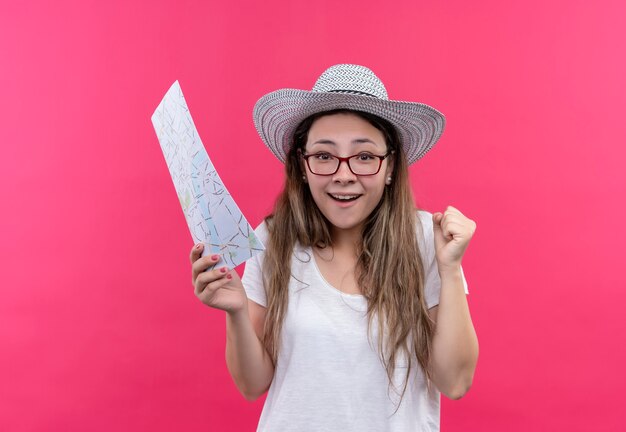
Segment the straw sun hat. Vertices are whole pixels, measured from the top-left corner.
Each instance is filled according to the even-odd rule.
[[[363,66],[347,64],[339,64],[330,67],[318,78],[311,91],[292,89],[280,89],[269,93],[261,97],[254,106],[253,113],[254,124],[262,140],[275,156],[284,163],[296,128],[306,117],[319,112],[343,108],[367,112],[386,119],[395,126],[400,136],[409,165],[423,157],[435,144],[443,132],[445,124],[445,118],[442,113],[423,103],[389,100],[386,90],[381,80],[369,69]]]

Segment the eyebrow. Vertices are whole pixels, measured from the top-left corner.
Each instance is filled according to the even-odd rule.
[[[377,145],[377,143],[367,138],[359,138],[352,140],[352,144],[373,143],[371,144]],[[311,145],[318,144],[325,144],[336,145],[336,142],[333,141],[329,139],[321,139],[311,143]]]

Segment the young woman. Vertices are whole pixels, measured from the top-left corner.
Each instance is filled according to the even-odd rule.
[[[201,258],[202,244],[191,249],[192,277],[196,295],[209,306],[226,311],[227,330],[226,362],[235,383],[246,398],[253,401],[269,390],[257,430],[262,431],[438,431],[440,393],[457,400],[469,390],[478,358],[478,344],[466,300],[467,286],[460,263],[477,225],[454,207],[432,214],[414,208],[407,166],[421,158],[438,141],[445,123],[442,113],[424,104],[389,100],[383,84],[370,69],[355,65],[334,65],[320,76],[312,91],[285,89],[267,94],[256,103],[253,120],[266,146],[286,165],[286,183],[273,212],[256,230],[267,250],[248,261],[241,281],[234,270],[225,268],[204,271],[219,260],[219,255]]]

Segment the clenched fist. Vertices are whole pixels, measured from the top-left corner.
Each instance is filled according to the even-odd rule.
[[[443,214],[438,212],[433,214],[433,223],[436,257],[440,273],[443,272],[460,268],[462,258],[476,229],[476,223],[462,214],[459,210],[449,205]]]

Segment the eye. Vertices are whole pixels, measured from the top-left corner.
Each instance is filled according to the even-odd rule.
[[[324,161],[328,161],[333,159],[333,156],[328,153],[325,153],[321,152],[313,155],[313,157],[317,160]]]
[[[375,158],[372,154],[368,153],[361,153],[357,155],[357,160],[360,162],[366,162],[374,160]]]

